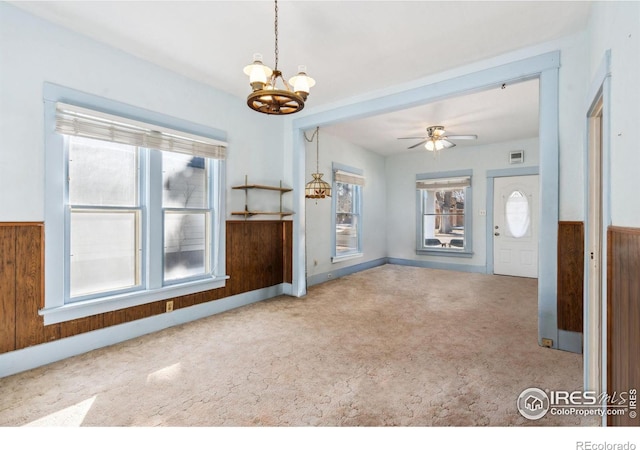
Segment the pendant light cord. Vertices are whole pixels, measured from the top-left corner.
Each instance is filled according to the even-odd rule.
[[[274,24],[275,36],[275,70],[279,69],[278,68],[278,15],[278,9],[277,0],[275,0],[275,20]]]
[[[319,127],[316,127],[316,129],[310,138],[307,137],[306,132],[303,132],[306,141],[308,142],[312,142],[315,136],[316,140],[316,169],[316,173],[319,173]]]

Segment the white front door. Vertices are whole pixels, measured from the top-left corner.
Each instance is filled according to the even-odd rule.
[[[538,175],[528,175],[526,176],[502,177],[494,178],[494,227],[493,231],[494,255],[494,274],[538,278],[538,207],[539,187]]]

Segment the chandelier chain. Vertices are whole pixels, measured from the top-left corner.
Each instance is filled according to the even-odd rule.
[[[316,130],[316,171],[319,172],[319,127],[317,127]]]
[[[275,70],[279,69],[278,68],[278,9],[277,0],[275,0],[275,20],[274,24],[275,34]]]
[[[314,138],[316,139],[316,170],[318,173],[319,169],[319,127],[316,127],[316,129],[311,136],[311,138],[307,137],[307,136],[306,132],[303,132],[305,140],[308,142],[313,142]]]

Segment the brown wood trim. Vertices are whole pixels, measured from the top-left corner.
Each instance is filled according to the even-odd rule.
[[[293,221],[284,221],[283,224],[283,275],[285,283],[293,283]]]
[[[0,227],[16,227],[33,226],[37,226],[44,227],[44,223],[42,222],[0,222]]]
[[[16,313],[15,309],[16,303],[15,283],[16,275],[15,258],[16,254],[15,249],[15,236],[16,232],[15,227],[2,227],[0,230],[0,353],[14,350],[16,346],[15,324]]]
[[[640,323],[640,229],[610,226],[607,231],[607,392],[628,393],[630,389],[640,390]],[[640,418],[631,418],[628,414],[618,416],[607,416],[607,424],[611,426],[640,426]]]
[[[633,235],[640,236],[640,228],[624,227],[614,226],[612,225],[608,227],[608,231],[615,233],[622,234],[629,234]]]
[[[558,228],[558,254],[557,258],[558,264],[557,306],[558,328],[562,330],[583,333],[583,328],[584,256],[584,226],[582,221],[560,221]]]
[[[23,226],[16,228],[16,277],[15,281],[16,289],[16,347],[20,348],[44,342],[44,330],[43,319],[39,316],[38,311],[44,305],[43,290],[44,268],[43,264],[44,242],[44,227]]]

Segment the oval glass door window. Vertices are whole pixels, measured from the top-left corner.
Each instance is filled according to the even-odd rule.
[[[506,202],[505,215],[508,230],[512,237],[519,238],[529,235],[530,225],[530,207],[528,198],[522,191],[513,191],[509,196]]]

